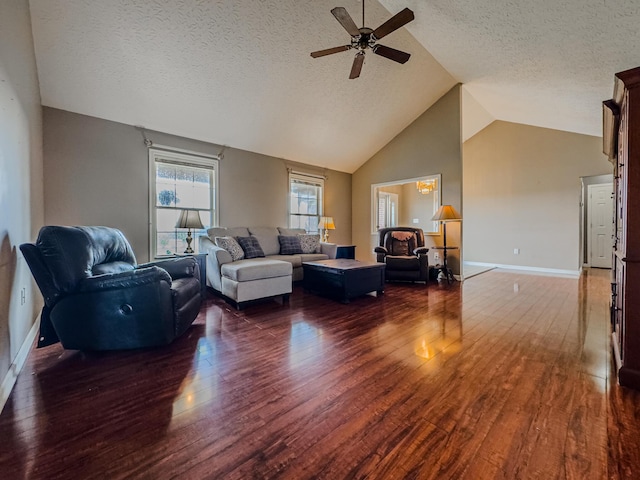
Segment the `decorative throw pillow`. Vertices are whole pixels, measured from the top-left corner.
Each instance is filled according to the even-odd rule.
[[[278,235],[278,239],[280,246],[280,255],[288,255],[299,254],[303,253],[299,237],[297,236],[292,236]]]
[[[244,251],[244,255],[246,259],[261,257],[265,257],[264,253],[257,238],[253,236],[249,236],[247,237],[236,237],[236,239]]]
[[[302,253],[308,254],[313,253],[318,253],[321,251],[320,244],[320,234],[301,234],[298,235],[300,242]]]
[[[231,256],[233,261],[240,260],[245,258],[245,254],[242,248],[238,243],[234,237],[227,236],[225,237],[215,237],[215,244],[219,247],[224,249],[229,252]]]
[[[392,247],[391,254],[394,256],[406,256],[410,255],[409,242],[406,240],[398,240],[394,238],[392,240]]]

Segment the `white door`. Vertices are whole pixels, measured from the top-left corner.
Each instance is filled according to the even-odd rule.
[[[613,184],[599,184],[597,185],[588,185],[588,224],[589,228],[588,232],[588,247],[590,266],[597,268],[611,268],[612,257],[613,213],[613,206],[612,202]]]

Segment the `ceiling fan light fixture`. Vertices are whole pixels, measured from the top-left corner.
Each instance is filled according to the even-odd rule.
[[[351,36],[351,44],[349,45],[312,52],[311,57],[316,58],[351,49],[359,50],[356,54],[349,78],[351,79],[358,78],[363,64],[365,51],[370,48],[376,54],[402,64],[406,63],[410,57],[410,54],[382,45],[376,44],[377,40],[404,26],[415,18],[413,12],[407,8],[396,14],[374,30],[364,26],[364,0],[362,0],[363,4],[362,11],[363,26],[359,29],[344,7],[335,7],[330,11],[336,19]]]

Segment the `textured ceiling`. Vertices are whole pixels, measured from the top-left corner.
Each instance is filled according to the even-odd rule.
[[[454,85],[461,81],[477,106],[497,119],[595,135],[601,135],[601,101],[611,95],[614,72],[640,65],[640,0],[393,0],[367,1],[367,26],[374,28],[406,6],[415,12],[416,20],[383,39],[381,43],[413,54],[404,66],[369,53],[360,79],[347,79],[354,54],[350,51],[312,60],[309,52],[348,43],[349,36],[329,12],[335,6],[345,6],[359,26],[362,18],[360,0],[226,0],[30,0],[37,62],[43,105],[325,167],[352,173]]]
[[[612,96],[613,73],[640,65],[640,0],[380,0],[390,10],[407,7],[412,9],[419,20],[406,27],[448,72],[465,85],[465,89],[496,119],[600,136],[602,132],[601,121],[601,101]]]
[[[408,63],[401,65],[369,52],[360,79],[348,80],[354,53],[348,52],[312,59],[309,52],[350,43],[349,35],[330,13],[337,1],[255,0],[214,1],[194,0],[30,0],[32,21],[42,100],[44,105],[283,158],[347,172],[354,171],[457,83],[404,28],[384,37],[382,44],[412,53]],[[375,28],[392,16],[378,2],[366,2],[366,25]],[[360,26],[362,4],[355,0],[338,0]]]

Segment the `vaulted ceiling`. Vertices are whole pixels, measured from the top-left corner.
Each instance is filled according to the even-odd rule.
[[[613,73],[640,65],[639,2],[635,0],[501,0],[366,0],[366,25],[373,29],[406,6],[413,10],[417,19],[379,42],[412,55],[404,66],[369,52],[359,79],[348,79],[354,53],[350,51],[314,59],[308,53],[349,43],[349,36],[329,11],[337,5],[345,7],[360,27],[363,4],[358,0],[245,0],[223,1],[189,0],[30,0],[35,48],[43,105],[342,171],[353,172],[458,82],[493,118],[593,135],[601,135],[601,101],[611,95]]]

